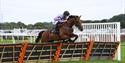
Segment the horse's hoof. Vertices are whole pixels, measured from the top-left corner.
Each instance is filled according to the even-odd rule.
[[[73,44],[75,41],[72,41]]]

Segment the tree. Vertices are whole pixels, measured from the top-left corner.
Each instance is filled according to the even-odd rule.
[[[27,29],[33,29],[33,25],[32,24],[28,24],[27,27]]]
[[[120,15],[116,15],[109,19],[110,22],[120,22],[121,24],[121,28],[125,28],[125,14],[118,14]]]
[[[44,28],[49,29],[54,27],[55,26],[51,23],[53,22],[45,22],[43,23],[44,27]]]
[[[104,19],[102,20],[100,21],[102,22],[108,22],[108,19]]]
[[[11,29],[15,28],[19,28],[18,27],[17,23],[13,22],[10,22],[11,27],[12,25]]]
[[[26,28],[26,25],[23,23],[19,21],[17,24],[18,28]]]
[[[39,22],[38,22],[34,24],[34,28],[36,29],[40,29],[44,28],[44,27],[43,23]]]

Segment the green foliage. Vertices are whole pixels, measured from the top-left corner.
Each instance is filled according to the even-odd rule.
[[[108,21],[116,22],[121,21],[119,22],[125,21],[125,14],[118,14],[120,15],[116,15],[109,19],[111,20]]]
[[[109,19],[96,20],[86,20],[82,22],[84,23],[97,23],[110,22],[120,22],[121,24],[121,28],[125,28],[125,14],[118,14],[120,15],[116,15]]]
[[[23,23],[19,21],[20,22],[14,23],[16,22],[12,22],[8,23],[10,22],[0,23],[0,29],[8,29],[21,28],[34,29],[39,29],[52,28],[54,25],[53,26],[52,22],[48,23],[47,22],[41,23],[43,22],[38,22],[34,24],[30,24],[26,25]]]
[[[45,27],[44,26],[43,23],[39,22],[38,22],[34,24],[34,28],[36,29],[40,29]]]
[[[44,28],[49,29],[49,28],[53,28],[54,26],[51,21],[50,23],[44,22],[43,26],[44,24]]]
[[[125,28],[125,14],[122,14],[114,16],[108,20],[111,22],[120,22],[121,23],[121,27],[124,28]]]
[[[29,29],[33,29],[34,27],[34,25],[30,24],[28,24],[27,27]]]
[[[17,24],[18,28],[26,28],[26,25],[23,23],[19,21]],[[11,23],[10,22],[10,24],[11,24]]]
[[[12,22],[8,23],[10,22],[6,22],[4,23],[0,23],[0,29],[8,29],[21,28],[26,28],[26,25],[25,24],[21,22],[15,23],[16,22]]]

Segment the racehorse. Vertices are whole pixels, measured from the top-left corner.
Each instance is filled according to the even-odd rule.
[[[82,28],[80,17],[82,16],[77,16],[73,15],[69,16],[69,17],[66,22],[65,22],[60,25],[59,26],[59,34],[56,34],[52,32],[51,33],[52,29],[49,29],[45,31],[41,31],[38,35],[36,39],[36,43],[38,43],[41,39],[41,42],[46,42],[57,41],[64,40],[68,39],[68,41],[70,41],[74,42],[78,37],[78,35],[74,34],[73,31],[73,26],[76,26],[81,32],[83,30],[83,26]],[[69,38],[74,38],[74,40],[72,40]]]

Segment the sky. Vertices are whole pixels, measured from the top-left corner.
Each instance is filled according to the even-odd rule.
[[[0,0],[0,22],[16,22],[20,21],[26,24],[33,24],[37,22],[53,22],[53,18],[60,14],[61,14],[66,10],[70,12],[70,14],[75,15],[79,15],[83,16],[80,18],[83,20],[97,20],[108,19],[114,16],[115,15],[121,14],[125,13],[125,0]]]

